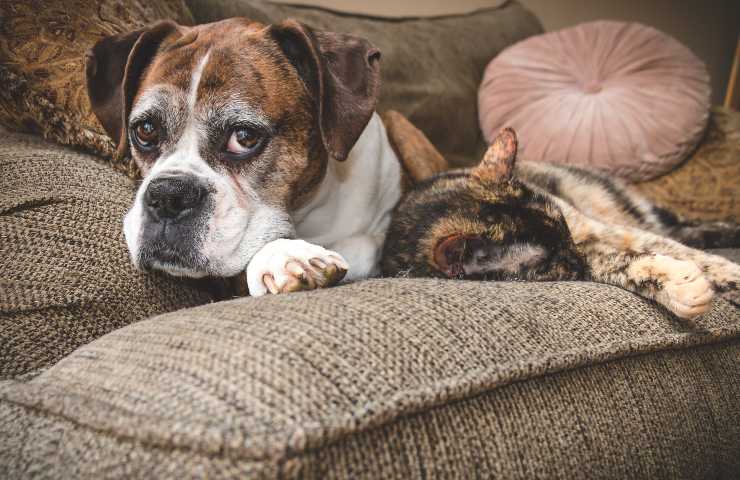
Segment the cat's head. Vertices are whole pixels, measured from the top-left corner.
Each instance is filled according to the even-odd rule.
[[[478,166],[470,169],[451,170],[421,181],[401,199],[394,212],[383,252],[382,266],[384,275],[426,276],[496,280],[562,280],[583,278],[585,266],[576,249],[562,213],[547,195],[517,179],[515,172],[517,137],[512,129],[504,129],[494,141]]]

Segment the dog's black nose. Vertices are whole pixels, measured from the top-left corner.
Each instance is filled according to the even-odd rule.
[[[161,219],[177,219],[187,216],[203,204],[207,194],[207,189],[197,178],[190,176],[169,176],[157,178],[151,181],[145,193],[145,205],[154,216]]]

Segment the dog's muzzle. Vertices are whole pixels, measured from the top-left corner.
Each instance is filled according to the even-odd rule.
[[[207,220],[211,213],[211,197],[208,186],[200,179],[191,175],[162,175],[151,180],[142,197],[143,214],[140,246],[137,263],[144,269],[157,268],[173,272],[203,272],[209,262],[200,252],[207,230]]]

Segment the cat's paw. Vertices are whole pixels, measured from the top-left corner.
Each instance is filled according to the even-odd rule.
[[[251,296],[260,296],[268,293],[277,294],[328,287],[337,284],[344,276],[349,268],[347,262],[337,253],[316,245],[301,240],[285,239],[279,239],[265,245],[252,259],[246,269],[247,285]]]
[[[672,257],[661,255],[655,255],[639,261],[635,267],[641,270],[645,279],[657,281],[658,289],[655,296],[655,300],[666,307],[677,316],[683,319],[694,319],[707,312],[711,307],[714,292],[711,284],[700,269],[694,262],[679,260]]]
[[[707,312],[711,307],[714,292],[710,283],[703,274],[697,265],[692,262],[670,259],[674,262],[669,268],[669,274],[662,286],[663,287],[657,296],[657,300],[668,308],[680,318],[693,319]]]

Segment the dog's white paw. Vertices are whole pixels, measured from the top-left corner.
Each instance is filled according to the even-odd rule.
[[[655,299],[679,317],[685,319],[693,319],[705,313],[710,309],[714,293],[711,284],[704,275],[700,268],[693,262],[676,259],[672,257],[661,255],[656,255],[650,258],[651,277],[655,278],[660,286]]]
[[[259,296],[269,293],[283,293],[327,287],[337,284],[344,276],[349,268],[347,262],[337,253],[302,240],[288,239],[278,239],[267,244],[253,257],[246,269],[247,285],[251,296]]]

